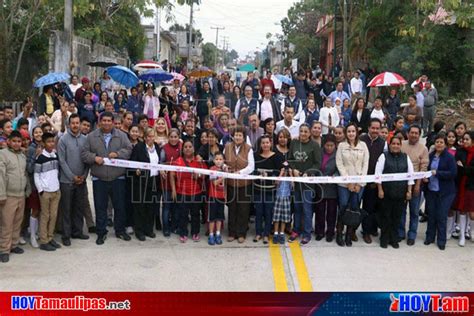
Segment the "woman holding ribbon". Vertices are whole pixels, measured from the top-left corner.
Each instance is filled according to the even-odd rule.
[[[191,217],[191,234],[194,242],[198,242],[200,239],[199,231],[200,232],[199,210],[202,203],[200,199],[202,196],[202,186],[204,175],[197,173],[172,171],[170,174],[170,180],[172,196],[173,200],[176,201],[176,209],[179,215],[179,233],[181,242],[184,243],[188,240],[188,228],[189,214]],[[196,157],[194,145],[192,140],[185,140],[182,145],[182,155],[174,162],[174,166],[206,169],[205,164]]]
[[[151,238],[155,238],[154,225],[155,210],[160,206],[156,203],[161,199],[161,192],[156,188],[159,188],[159,170],[137,169],[133,178],[133,193],[134,215],[135,235],[138,240],[145,241],[145,236]],[[134,147],[130,159],[133,161],[148,163],[155,165],[160,164],[160,150],[159,145],[155,143],[155,130],[150,128],[145,131],[144,138],[145,142],[138,142]]]
[[[378,191],[378,197],[382,200],[383,206],[379,210],[377,214],[379,218],[377,220],[381,228],[380,246],[386,249],[389,243],[393,248],[399,248],[398,241],[398,229],[402,212],[406,207],[406,201],[411,200],[412,194],[412,187],[414,184],[414,180],[406,180],[387,182],[383,182],[376,180]],[[377,162],[375,170],[375,175],[398,173],[407,173],[412,174],[414,171],[412,162],[406,154],[401,152],[401,146],[403,138],[400,134],[391,138],[389,144],[389,151],[380,155]]]
[[[368,171],[369,156],[369,152],[365,143],[359,140],[359,132],[356,124],[350,122],[345,131],[346,139],[339,144],[336,154],[336,165],[340,175],[344,177],[351,176],[362,176],[367,175]],[[338,221],[336,227],[336,241],[339,246],[344,246],[344,242],[342,236],[344,225],[342,221],[342,213],[348,206],[352,209],[359,209],[364,187],[366,183],[361,182],[359,183],[340,183],[338,186],[339,212]],[[351,237],[355,227],[347,226],[345,238],[345,245],[351,247],[352,243]]]
[[[432,243],[437,239],[437,244],[440,251],[445,249],[447,233],[446,235],[448,211],[456,195],[455,179],[457,174],[457,166],[454,158],[447,150],[447,141],[444,133],[439,133],[435,139],[435,150],[429,156],[429,161],[428,170],[431,170],[432,176],[428,179],[424,179],[424,182],[427,183],[426,201],[429,211],[428,224],[426,234],[426,238],[424,244],[428,245]]]
[[[299,129],[299,138],[292,140],[289,153],[290,153],[289,160],[290,168],[294,177],[305,177],[318,175],[321,164],[321,146],[311,139],[310,128],[309,124],[303,123]],[[294,226],[293,231],[288,242],[293,242],[301,235],[301,244],[306,244],[310,242],[311,237],[313,210],[313,203],[315,196],[315,191],[313,185],[305,183],[295,183],[295,203]]]
[[[227,179],[227,199],[229,223],[229,234],[228,241],[231,242],[237,238],[239,243],[244,243],[248,227],[248,221],[250,209],[251,196],[251,181],[244,179]],[[241,126],[236,126],[232,131],[233,140],[225,145],[224,153],[226,166],[227,171],[235,174],[244,175],[250,175],[254,170],[255,165],[252,147],[245,142],[246,136],[245,129]]]

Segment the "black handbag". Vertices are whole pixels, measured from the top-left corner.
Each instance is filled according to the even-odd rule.
[[[352,192],[351,193],[349,200],[349,205],[345,207],[341,218],[343,224],[349,226],[353,227],[357,227],[361,222],[362,221],[363,213],[360,208],[358,203],[351,203],[354,198],[357,202],[357,194]],[[350,205],[355,204],[358,206],[354,208]]]

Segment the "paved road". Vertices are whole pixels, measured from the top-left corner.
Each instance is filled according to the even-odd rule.
[[[72,247],[64,247],[53,253],[48,253],[26,246],[24,255],[11,255],[9,263],[0,265],[0,290],[99,291],[293,291],[472,291],[474,287],[472,277],[474,273],[474,242],[468,242],[464,248],[458,246],[456,240],[450,240],[445,251],[440,251],[435,245],[423,246],[423,240],[426,224],[420,224],[418,238],[414,247],[408,247],[404,242],[399,249],[380,249],[378,240],[370,245],[365,244],[361,239],[350,248],[342,248],[333,243],[312,240],[308,245],[291,244],[267,246],[253,243],[254,227],[251,227],[247,241],[242,245],[224,242],[222,246],[208,246],[205,238],[197,243],[190,241],[181,245],[176,235],[166,239],[159,233],[157,239],[141,242],[134,238],[129,242],[118,240],[111,231],[104,246],[95,246],[95,234],[87,241],[73,240]]]
[[[473,291],[473,281],[474,243],[468,242],[465,248],[458,247],[452,239],[443,253],[434,246],[424,246],[420,237],[414,247],[409,247],[404,244],[398,249],[381,249],[377,244],[367,245],[360,241],[351,248],[340,248],[334,242],[329,244],[324,241],[314,241],[302,247],[297,244],[283,246],[256,244],[249,240],[242,246],[234,242],[212,247],[203,240],[197,243],[180,244],[176,236],[167,239],[160,235],[157,239],[144,242],[133,239],[129,242],[118,240],[109,232],[109,238],[104,246],[96,246],[93,239],[86,241],[74,241],[71,247],[48,253],[25,246],[25,255],[11,255],[10,263],[0,265],[0,290],[65,290],[104,291],[108,290],[159,291],[358,291]],[[425,226],[421,224],[420,231],[424,232]]]

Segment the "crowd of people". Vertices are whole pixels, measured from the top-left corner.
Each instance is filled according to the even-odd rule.
[[[16,115],[10,106],[0,107],[0,262],[8,262],[10,254],[21,254],[28,238],[32,247],[52,252],[63,246],[69,247],[74,239],[86,240],[92,232],[97,235],[96,244],[101,246],[106,241],[109,227],[113,227],[117,238],[130,242],[132,233],[140,241],[156,237],[156,230],[168,237],[175,233],[183,244],[189,237],[197,243],[205,231],[209,245],[223,244],[223,230],[227,227],[227,242],[245,243],[250,225],[255,224],[254,242],[272,243],[299,242],[304,245],[315,239],[350,247],[358,239],[357,232],[360,225],[363,242],[370,244],[378,235],[381,248],[398,248],[403,239],[410,247],[415,244],[420,219],[428,222],[424,245],[435,243],[443,251],[448,238],[456,237],[461,247],[470,236],[469,216],[474,215],[474,132],[462,121],[451,127],[433,118],[438,95],[425,75],[417,80],[404,108],[397,88],[392,88],[385,97],[377,96],[370,101],[359,71],[343,73],[333,81],[322,73],[285,73],[292,78],[293,85],[282,84],[269,70],[260,79],[251,71],[239,87],[226,73],[208,78],[187,78],[182,82],[175,80],[172,85],[156,87],[154,83],[143,82],[130,89],[116,90],[106,71],[101,80],[92,84],[87,77],[72,76],[69,85],[59,84],[45,87],[37,102],[29,98],[22,103],[21,112]],[[284,177],[355,176],[421,172],[430,170],[431,178],[373,183],[310,184],[288,180]],[[280,181],[202,175],[198,172],[164,171],[115,167],[104,163],[106,158],[213,170],[242,175],[280,176]],[[88,178],[92,181],[93,206],[89,202]],[[350,213],[359,215],[356,223],[350,220]],[[420,214],[423,201],[425,212]],[[60,234],[61,243],[54,238]]]

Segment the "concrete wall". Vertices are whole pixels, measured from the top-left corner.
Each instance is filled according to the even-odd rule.
[[[88,66],[87,63],[95,61],[103,61],[114,62],[121,65],[127,66],[129,58],[127,53],[117,51],[107,46],[96,43],[92,43],[92,41],[78,36],[73,36],[73,59],[75,66],[71,73],[81,76],[86,76],[94,80],[99,77],[104,69],[95,67]],[[65,33],[61,31],[53,31],[50,36],[49,43],[49,71],[60,72],[70,72],[69,65],[69,54],[67,51],[67,45]]]

